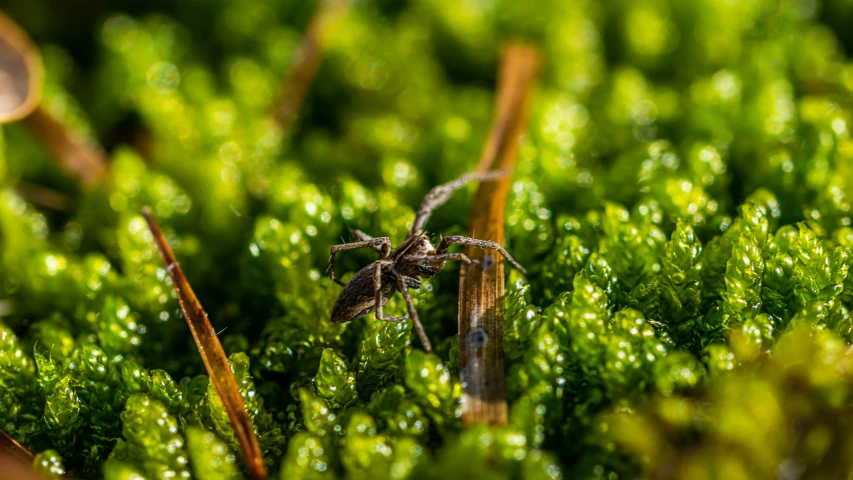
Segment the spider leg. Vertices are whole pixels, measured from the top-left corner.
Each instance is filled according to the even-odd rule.
[[[397,285],[405,300],[407,308],[415,329],[423,346],[424,350],[429,354],[432,350],[431,342],[430,342],[420,321],[412,300],[407,290],[403,276],[397,276]]]
[[[409,316],[407,315],[401,318],[383,315],[383,307],[381,287],[382,273],[381,268],[384,262],[376,262],[374,269],[373,279],[375,299],[375,315],[377,320],[396,322],[404,322]],[[402,278],[398,276],[398,287],[399,285],[399,279]]]
[[[420,289],[421,283],[419,279],[412,277],[405,276],[404,279],[405,284],[407,288],[411,289],[418,290]]]
[[[352,234],[359,240],[357,241],[368,241],[373,240],[373,237],[366,233],[360,230],[356,229],[352,230]]]
[[[417,256],[404,256],[401,260],[405,263],[410,264],[433,263],[443,263],[449,261],[462,261],[463,263],[470,264],[474,262],[462,253],[449,253],[451,254],[443,253],[445,254],[440,254]]]
[[[512,258],[508,252],[498,243],[491,241],[482,240],[461,236],[449,236],[442,239],[436,251],[436,255],[445,254],[450,244],[456,244],[498,251],[511,264],[517,269],[526,274],[526,270]]]
[[[511,173],[511,169],[497,170],[485,172],[471,172],[464,175],[455,180],[435,187],[427,193],[419,207],[412,227],[409,233],[410,238],[422,232],[433,211],[445,203],[455,191],[459,189],[471,181],[492,181],[505,177]]]
[[[360,230],[352,230],[352,234],[355,236],[358,241],[370,241],[374,239],[372,236]],[[381,245],[373,246],[373,249],[381,253]]]
[[[351,250],[363,248],[381,248],[380,253],[380,259],[386,259],[390,253],[390,237],[379,237],[362,241],[332,246],[330,250],[329,265],[328,270],[330,279],[341,285],[343,285],[340,281],[336,280],[334,274],[334,262],[336,253]]]

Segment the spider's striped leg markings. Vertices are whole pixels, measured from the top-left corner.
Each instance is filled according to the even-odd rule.
[[[343,286],[343,283],[336,279],[334,275],[334,265],[335,255],[340,252],[363,248],[381,248],[380,253],[380,259],[387,259],[390,253],[391,242],[389,237],[379,237],[368,240],[332,246],[330,250],[329,265],[328,270],[330,279]]]
[[[413,325],[423,345],[425,351],[429,354],[432,350],[431,343],[427,336],[418,316],[416,309],[406,287],[404,277],[398,276],[397,281],[397,285],[405,300],[408,312],[408,316],[412,318]]]
[[[449,236],[442,239],[436,251],[437,255],[445,254],[450,245],[455,244],[469,246],[477,248],[493,250],[498,252],[511,264],[522,273],[526,273],[525,269],[513,259],[511,255],[498,243],[491,241],[482,240],[461,236]]]
[[[407,315],[401,318],[383,315],[383,301],[381,288],[382,280],[382,265],[392,265],[394,262],[380,260],[380,261],[375,262],[373,277],[373,282],[375,298],[375,315],[377,320],[397,322],[404,322],[409,316]],[[397,281],[399,287],[402,277],[398,276]]]
[[[464,253],[452,253],[448,254],[440,254],[416,256],[416,255],[402,257],[402,262],[409,264],[434,263],[442,263],[450,261],[461,261],[467,264],[473,263]]]
[[[426,194],[419,207],[412,227],[409,233],[410,238],[422,232],[433,211],[445,203],[455,191],[461,188],[468,183],[475,180],[480,181],[493,181],[504,177],[510,174],[512,170],[495,170],[497,171],[479,172],[470,172],[450,182],[435,187]]]

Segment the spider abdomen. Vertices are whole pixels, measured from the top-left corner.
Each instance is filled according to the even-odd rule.
[[[346,285],[339,296],[332,309],[331,320],[336,323],[344,323],[365,316],[376,308],[375,295],[373,279],[375,264],[371,264],[361,269]],[[381,277],[381,297],[383,306],[396,290],[396,277],[386,274],[384,268]]]

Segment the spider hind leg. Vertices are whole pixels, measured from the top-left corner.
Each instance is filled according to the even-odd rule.
[[[407,316],[411,318],[414,327],[417,333],[425,351],[429,354],[432,350],[432,346],[428,337],[420,320],[411,298],[406,287],[404,277],[401,276],[397,278],[398,288],[405,300],[408,312]]]

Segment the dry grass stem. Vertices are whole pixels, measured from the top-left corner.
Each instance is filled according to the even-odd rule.
[[[19,463],[22,463],[31,466],[34,460],[34,455],[18,442],[4,431],[0,429],[0,447],[6,454],[7,458],[15,460]],[[4,470],[0,469],[0,473]]]
[[[167,271],[171,278],[179,300],[180,305],[211,381],[219,395],[230,419],[243,454],[249,472],[254,480],[267,479],[267,472],[262,453],[244,402],[228,359],[205,312],[185,276],[151,211],[146,207],[143,212]]]
[[[310,86],[322,62],[325,49],[324,41],[329,25],[346,12],[352,0],[326,0],[320,6],[312,18],[283,83],[278,96],[272,107],[271,112],[273,117],[285,131],[289,130],[296,118]]]
[[[96,185],[107,169],[107,162],[104,152],[93,142],[84,136],[71,131],[55,119],[42,106],[38,106],[30,115],[25,118],[24,122],[31,132],[36,135],[62,168],[79,179],[84,185],[89,186]]]
[[[481,260],[478,264],[462,265],[459,298],[460,375],[463,387],[463,423],[468,426],[477,423],[505,424],[507,419],[504,380],[503,324],[504,318],[504,271],[503,258],[495,252],[467,248],[464,253],[473,260]],[[512,169],[516,161],[519,139],[524,130],[529,102],[537,80],[540,64],[540,56],[537,49],[528,45],[514,43],[508,45],[502,53],[494,118],[491,131],[478,166],[479,171]],[[481,183],[472,204],[468,228],[469,235],[503,244],[505,202],[510,183],[510,176],[500,180]],[[487,256],[493,256],[494,262],[482,261]]]

